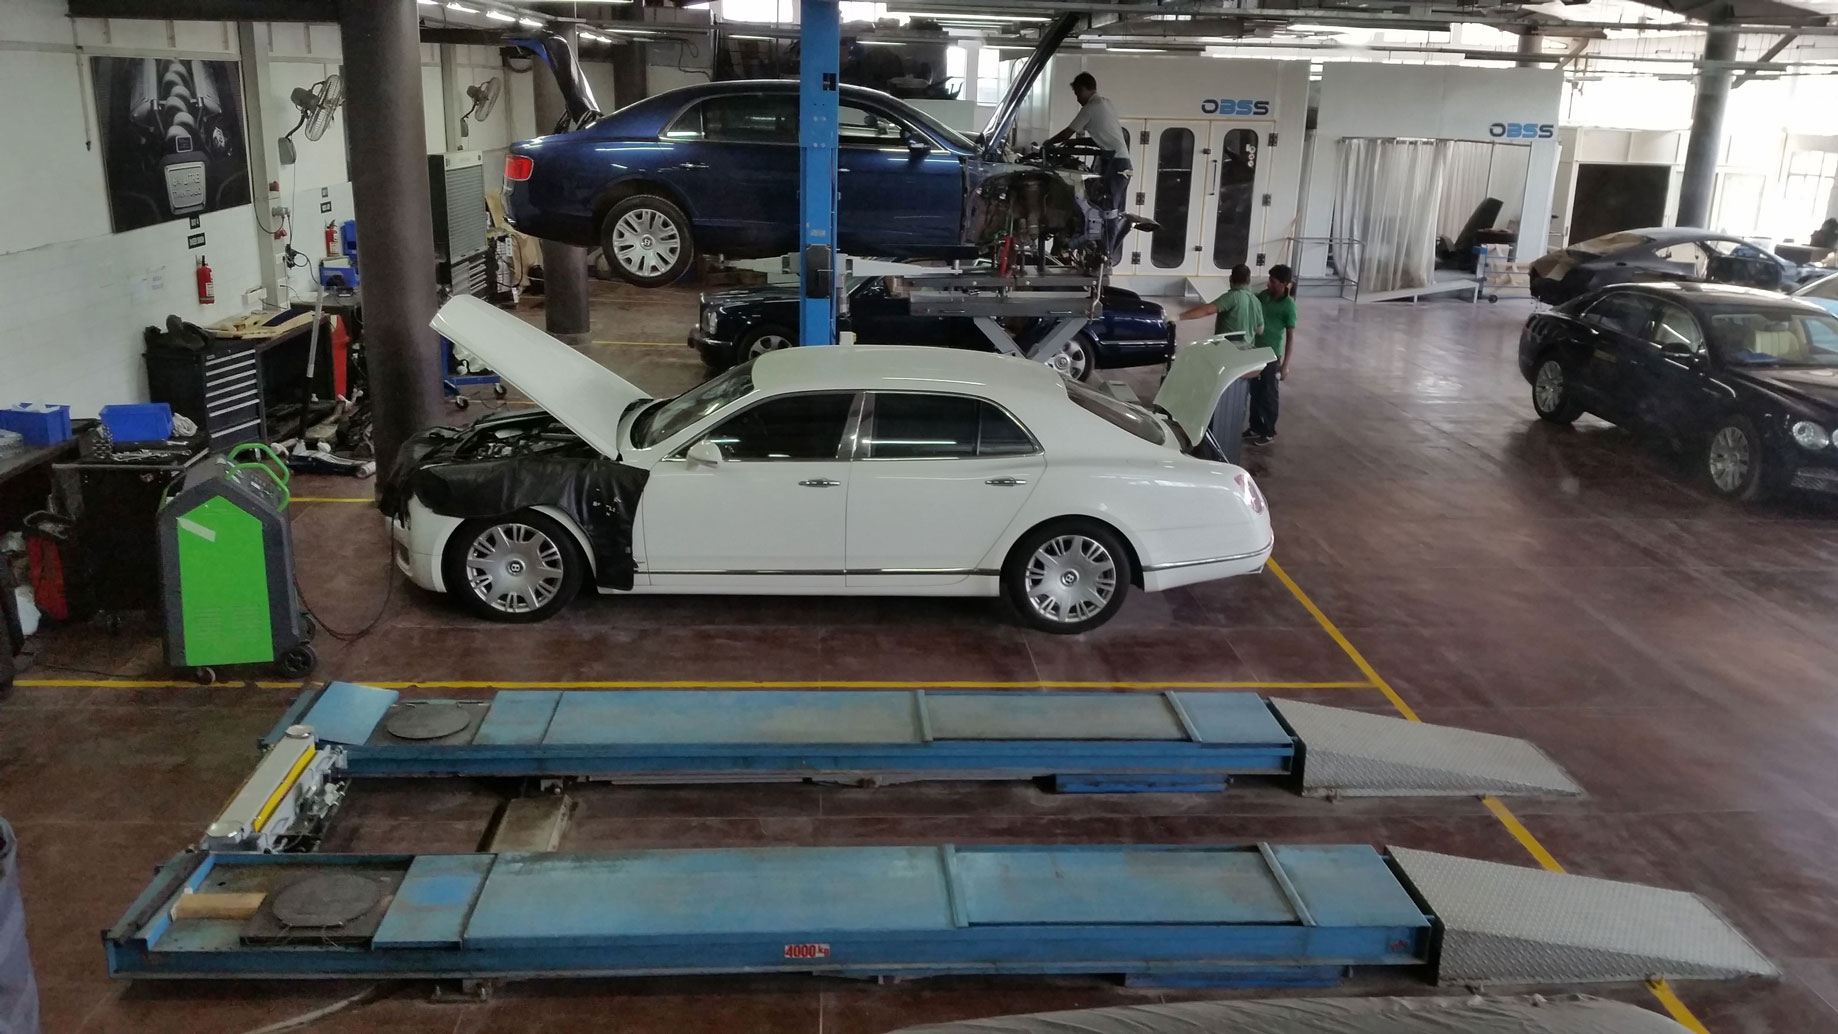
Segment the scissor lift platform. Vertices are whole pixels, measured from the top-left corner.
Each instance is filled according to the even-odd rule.
[[[1096,973],[1145,980],[1265,984],[1331,984],[1348,965],[1420,966],[1430,951],[1430,923],[1379,851],[1367,846],[1260,846],[846,847],[399,856],[188,853],[170,861],[106,939],[110,973],[136,977],[505,977],[787,972],[886,977],[992,973]]]

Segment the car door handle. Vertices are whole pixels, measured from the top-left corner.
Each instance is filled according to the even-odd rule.
[[[678,164],[678,168],[686,170],[700,170],[707,169],[708,165],[706,163],[686,161]]]
[[[1028,480],[1009,476],[986,479],[985,484],[993,486],[1004,487],[1009,487],[1026,485]]]
[[[801,481],[797,483],[802,487],[824,488],[840,486],[841,482],[837,480],[825,478],[814,478]]]

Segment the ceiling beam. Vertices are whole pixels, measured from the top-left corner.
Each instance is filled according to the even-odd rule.
[[[339,21],[337,0],[68,0],[68,12],[71,17],[221,21],[267,21],[333,23]]]
[[[1759,58],[1757,63],[1766,63],[1771,62],[1782,53],[1785,49],[1799,38],[1799,33],[1786,33]],[[1759,73],[1752,69],[1744,72],[1732,82],[1732,89],[1738,87],[1756,78]]]

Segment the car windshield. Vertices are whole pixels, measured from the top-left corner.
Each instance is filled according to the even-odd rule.
[[[1639,234],[1627,232],[1617,232],[1570,245],[1568,250],[1588,255],[1599,256],[1613,253],[1651,242],[1653,238]]]
[[[656,404],[639,416],[632,429],[633,444],[639,448],[649,448],[667,439],[679,431],[727,406],[753,391],[751,376],[752,361],[733,367],[690,391],[664,402]]]
[[[1796,297],[1829,301],[1838,299],[1838,273],[1823,278],[1814,282],[1797,293]]]
[[[1159,445],[1165,443],[1165,433],[1160,423],[1147,411],[1137,406],[1130,405],[1078,382],[1067,380],[1065,385],[1070,399],[1081,408],[1146,441]]]
[[[1725,363],[1743,366],[1797,366],[1838,367],[1838,318],[1828,313],[1813,313],[1787,309],[1715,307],[1708,309],[1710,338],[1716,354]]]

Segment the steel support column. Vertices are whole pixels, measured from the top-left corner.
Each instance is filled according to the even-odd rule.
[[[374,413],[374,440],[379,470],[389,470],[399,446],[411,434],[436,422],[441,400],[439,347],[429,323],[436,309],[436,267],[423,116],[417,5],[411,0],[341,0],[339,25],[346,55],[346,133],[351,152],[353,205],[362,247],[365,348]]]
[[[254,230],[265,307],[280,309],[286,304],[283,288],[287,281],[281,258],[285,246],[275,238],[272,228],[280,225],[280,218],[273,209],[282,202],[278,193],[269,187],[279,182],[279,130],[269,122],[260,103],[245,104],[245,123],[252,178],[251,196],[256,217]],[[270,61],[264,34],[258,34],[256,22],[238,22],[237,27],[243,95],[246,99],[267,97],[270,79]]]
[[[1543,35],[1533,31],[1526,31],[1521,34],[1517,42],[1517,52],[1520,57],[1516,63],[1517,67],[1543,67],[1543,62],[1534,58],[1543,54]]]
[[[839,14],[837,0],[803,0],[800,18],[800,196],[800,265],[801,275],[799,345],[825,345],[837,343],[836,306],[837,273],[836,226],[838,120],[838,81],[840,58]]]
[[[1724,115],[1731,83],[1731,72],[1727,64],[1735,58],[1738,34],[1713,29],[1707,33],[1680,187],[1675,226],[1702,227],[1708,224],[1716,170],[1721,157]]]
[[[546,332],[574,346],[586,345],[590,337],[587,254],[586,248],[544,240],[540,244],[544,277],[544,319]],[[566,113],[566,105],[554,75],[539,66],[534,75],[534,114],[539,134],[551,133]],[[566,39],[570,48],[578,58],[581,44],[577,28],[557,23],[551,29]]]

